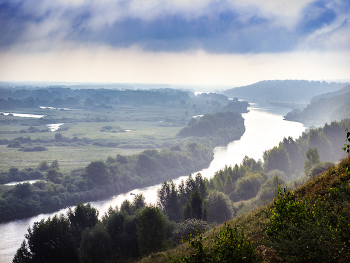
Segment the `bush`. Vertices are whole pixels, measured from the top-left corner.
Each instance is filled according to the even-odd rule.
[[[41,146],[34,146],[30,147],[22,147],[19,149],[20,151],[29,152],[43,151],[47,151],[48,149],[47,147]]]
[[[174,242],[179,242],[184,238],[188,239],[191,235],[195,236],[196,232],[200,232],[201,233],[210,228],[210,227],[207,222],[202,220],[196,219],[188,219],[185,221],[177,224],[176,229],[175,229],[172,234]]]
[[[228,196],[221,192],[214,191],[210,193],[206,199],[207,200],[208,212],[208,221],[211,222],[223,223],[223,222],[232,218],[233,218],[233,206],[231,201]]]
[[[188,245],[193,249],[190,255],[182,255],[179,257],[174,259],[173,262],[192,262],[196,263],[205,262],[229,262],[248,263],[255,262],[256,258],[254,245],[250,241],[249,239],[244,236],[243,232],[236,227],[232,227],[228,224],[226,224],[221,228],[216,236],[210,240],[211,246],[203,246],[204,241],[208,240],[210,238],[203,238],[202,234],[197,231],[196,236],[188,238]]]

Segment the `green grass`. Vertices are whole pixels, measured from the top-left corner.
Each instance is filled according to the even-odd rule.
[[[8,148],[2,144],[0,147],[0,171],[6,171],[11,167],[25,168],[32,167],[36,167],[41,161],[46,160],[50,162],[57,159],[62,170],[67,171],[84,167],[93,160],[105,159],[109,156],[137,154],[148,148],[147,144],[159,149],[172,144],[176,144],[180,139],[175,137],[179,131],[195,113],[191,106],[178,107],[144,106],[117,105],[110,109],[106,109],[84,110],[80,109],[69,111],[64,111],[44,109],[27,109],[6,111],[4,112],[26,113],[46,115],[45,119],[52,120],[52,123],[65,123],[58,132],[50,132],[21,133],[20,130],[26,130],[31,126],[43,131],[47,128],[45,124],[38,125],[40,120],[33,118],[29,118],[5,116],[0,116],[0,139],[12,140],[21,136],[25,138],[29,136],[32,140],[39,139],[49,140],[54,138],[55,133],[60,133],[65,137],[72,139],[73,137],[84,138],[95,141],[110,142],[115,142],[122,147],[102,147],[94,145],[78,146],[71,145],[67,146],[54,146],[54,143],[43,145],[47,147],[49,151],[37,152],[23,152],[13,148]],[[97,118],[108,118],[108,122],[93,121]],[[111,130],[102,130],[106,126],[112,126]],[[126,132],[121,132],[121,130],[129,130]],[[189,114],[185,115],[186,110]],[[93,120],[91,123],[87,120]]]

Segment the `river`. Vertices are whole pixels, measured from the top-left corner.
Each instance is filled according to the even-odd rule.
[[[253,103],[249,113],[244,113],[243,116],[245,120],[246,131],[241,139],[230,143],[225,147],[216,147],[214,150],[214,158],[207,169],[199,171],[203,176],[209,178],[213,176],[215,172],[227,165],[232,165],[239,164],[246,155],[257,160],[262,158],[264,151],[276,146],[285,137],[290,136],[297,139],[306,128],[300,123],[287,121],[283,120],[283,116],[290,110],[277,107],[268,107],[260,108]],[[33,225],[33,223],[58,213],[67,213],[68,207],[52,214],[42,214],[31,218],[13,221],[6,223],[0,224],[0,263],[11,263],[14,255],[24,239],[28,227]],[[156,191],[160,184],[139,189],[135,189],[129,192],[118,195],[108,199],[90,203],[100,211],[100,217],[107,211],[110,206],[114,207],[119,205],[126,199],[132,200],[134,196],[129,193],[137,194],[142,192],[145,197],[147,203],[156,203],[157,196]],[[175,183],[187,178],[188,176],[174,178]]]

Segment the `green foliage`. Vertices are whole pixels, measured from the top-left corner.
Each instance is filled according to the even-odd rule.
[[[307,159],[304,163],[304,171],[305,175],[309,175],[310,172],[312,167],[320,163],[320,157],[317,148],[311,148],[309,147],[306,153],[306,157]]]
[[[211,222],[222,223],[233,218],[233,207],[232,202],[229,198],[228,196],[221,192],[215,191],[211,191],[213,192],[210,192],[206,199],[208,208],[208,221]]]
[[[134,196],[133,203],[133,210],[136,211],[141,208],[145,207],[146,206],[145,199],[145,198],[142,193],[141,194],[137,194]]]
[[[206,204],[201,196],[201,194],[198,190],[194,190],[190,195],[190,199],[189,203],[185,204],[184,208],[183,209],[183,219],[185,220],[190,218],[201,219],[207,221],[207,209]]]
[[[81,203],[79,203],[75,208],[73,211],[70,207],[68,213],[67,211],[67,216],[70,222],[70,224],[71,230],[76,240],[77,244],[79,244],[81,240],[81,238],[83,231],[87,228],[93,228],[98,222],[98,212],[95,208],[91,207],[91,204],[89,203],[85,205]]]
[[[319,157],[321,161],[328,161],[332,160],[334,155],[334,151],[332,145],[330,141],[326,136],[322,129],[319,130],[313,129],[309,131],[308,135],[308,139],[307,139],[309,147],[313,148],[317,148],[319,153]]]
[[[22,199],[31,195],[32,193],[32,188],[30,183],[24,183],[20,184],[16,184],[14,189],[14,193],[17,197]]]
[[[53,160],[55,161],[52,161],[50,168],[53,169],[59,169],[59,165],[58,160]]]
[[[166,232],[167,234],[166,227],[167,227],[166,220],[160,209],[156,207],[148,206],[140,211],[139,218],[139,224],[137,230],[139,245],[140,253],[144,255],[164,249],[165,244]]]
[[[260,200],[268,201],[272,200],[276,193],[276,192],[280,186],[281,187],[286,184],[284,180],[276,174],[276,175],[266,181],[261,187],[261,188],[258,193],[257,196]]]
[[[289,155],[283,146],[284,145],[280,145],[277,147],[273,148],[267,152],[265,152],[263,157],[264,159],[264,168],[267,172],[275,169],[289,173],[291,170],[291,162],[289,158]]]
[[[198,231],[194,236],[184,240],[183,242],[187,242],[189,247],[192,248],[190,255],[182,255],[174,259],[173,262],[231,262],[248,263],[256,261],[255,248],[253,244],[243,233],[243,231],[238,229],[238,227],[231,227],[230,224],[225,223],[224,225],[214,237],[204,238],[202,234]],[[209,241],[209,246],[204,244]]]
[[[61,142],[63,139],[63,135],[60,133],[55,133],[54,137],[56,142]]]
[[[207,222],[207,221],[202,220],[193,218],[191,218],[179,223],[178,223],[175,229],[172,234],[173,240],[178,243],[184,238],[187,239],[191,236],[194,236],[197,232],[201,233],[209,229],[210,227]]]
[[[41,171],[45,171],[49,169],[50,168],[46,160],[45,160],[41,162],[40,162],[38,166],[38,169]]]
[[[251,198],[256,196],[264,182],[267,180],[266,175],[265,175],[260,172],[255,172],[251,173],[248,173],[243,177],[237,180],[236,186],[233,197],[232,196],[233,201],[247,200]]]
[[[349,133],[348,129],[346,129],[346,140],[349,144],[345,144],[343,148],[343,150],[349,154],[350,154],[350,132]]]
[[[92,161],[85,169],[85,173],[87,178],[91,179],[95,182],[99,184],[105,184],[109,182],[110,178],[110,174],[108,169],[107,168],[106,164],[102,161]]]
[[[224,138],[224,141],[228,141],[240,138],[244,132],[244,120],[241,115],[236,112],[221,112],[213,114],[207,114],[202,117],[198,119],[193,118],[188,122],[187,126],[179,131],[178,135],[183,137],[194,136],[202,137],[207,136],[219,136]]]
[[[59,262],[78,262],[78,256],[75,249],[73,237],[70,231],[69,220],[62,215],[51,218],[49,218],[45,221],[44,219],[39,222],[34,223],[33,227],[28,229],[28,233],[26,236],[27,241],[22,242],[21,248],[17,252],[13,261],[15,263],[25,262],[27,263],[34,262],[32,263]]]
[[[179,221],[181,218],[180,207],[179,198],[179,194],[177,190],[176,186],[172,180],[171,179],[169,183],[165,181],[157,191],[157,199],[158,199],[157,203],[159,208],[168,216],[170,220],[175,221]]]
[[[270,219],[266,226],[266,231],[267,239],[263,243],[275,249],[286,262],[348,262],[350,258],[350,245],[348,237],[349,229],[350,210],[347,203],[350,201],[350,176],[335,188],[331,188],[328,196],[323,198],[320,197],[316,200],[312,200],[308,197],[298,198],[294,192],[287,191],[283,194],[280,188],[273,204],[273,207],[269,213]],[[339,206],[339,202],[346,204]]]
[[[324,172],[333,167],[334,167],[334,163],[330,162],[321,162],[323,163],[318,163],[311,168],[309,175],[312,178]]]
[[[102,224],[98,224],[97,226],[92,229],[88,229],[87,231],[84,231],[82,239],[79,250],[79,256],[80,262],[93,263],[101,263],[105,262],[113,256],[115,252],[115,248],[113,247],[113,243],[111,238],[105,228]]]

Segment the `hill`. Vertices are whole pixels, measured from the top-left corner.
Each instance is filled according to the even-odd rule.
[[[324,94],[314,97],[309,105],[301,111],[302,110],[297,109],[290,112],[285,116],[285,119],[288,120],[301,122],[307,125],[322,125],[327,122],[334,120],[339,120],[350,117],[350,85],[349,85],[338,91]]]
[[[281,102],[285,103],[287,107],[297,108],[298,104],[292,106],[290,102],[308,103],[311,98],[317,95],[338,90],[344,87],[347,84],[341,83],[330,83],[317,81],[295,80],[269,80],[267,81],[261,81],[251,85],[229,89],[223,92],[223,94],[231,98],[238,97],[250,101],[257,102],[278,103],[281,107]]]
[[[337,165],[320,174],[293,191],[278,191],[277,195],[273,202],[233,219],[203,235],[198,235],[189,239],[185,244],[168,251],[150,255],[138,262],[169,262],[170,258],[174,262],[223,262],[234,259],[240,262],[349,262],[350,258],[350,233],[349,229],[350,209],[350,155]]]

